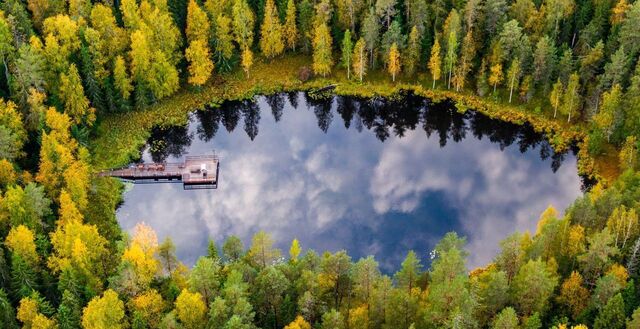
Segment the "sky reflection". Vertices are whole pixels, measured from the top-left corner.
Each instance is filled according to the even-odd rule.
[[[219,245],[229,234],[237,235],[248,245],[253,234],[261,229],[269,231],[285,253],[294,236],[303,246],[317,251],[346,249],[354,259],[373,253],[384,271],[394,271],[411,248],[426,261],[429,251],[446,232],[454,230],[468,237],[470,256],[467,264],[472,267],[489,262],[497,250],[498,242],[515,230],[534,230],[539,214],[550,204],[562,210],[581,193],[574,154],[556,154],[532,129],[498,122],[472,112],[460,114],[447,104],[436,105],[420,98],[410,96],[398,102],[378,100],[367,101],[338,97],[327,100],[314,100],[303,94],[294,93],[259,98],[254,102],[229,102],[220,109],[195,112],[188,126],[154,130],[150,143],[143,153],[144,161],[174,161],[188,153],[196,155],[214,151],[221,157],[219,189],[204,191],[183,191],[180,184],[137,185],[125,194],[125,201],[118,211],[118,218],[124,229],[130,231],[139,220],[151,225],[162,239],[170,235],[178,247],[178,256],[189,265],[205,253],[208,239],[213,238]]]

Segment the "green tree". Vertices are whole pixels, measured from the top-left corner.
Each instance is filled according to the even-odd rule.
[[[465,262],[466,252],[462,249],[466,240],[458,237],[456,233],[447,233],[434,249],[435,258],[432,263],[430,274],[431,280],[427,302],[430,306],[425,313],[425,321],[439,326],[450,327],[460,325],[467,327],[473,327],[476,323],[472,315],[475,311],[477,304],[474,294],[470,291],[465,268]]]
[[[558,109],[561,104],[561,100],[563,97],[564,87],[559,78],[556,83],[554,83],[552,90],[550,94],[550,102],[552,106],[554,109],[554,118],[556,118],[557,113]]]
[[[394,277],[396,281],[399,288],[405,289],[409,292],[416,287],[419,279],[422,275],[421,270],[422,270],[422,266],[419,259],[417,257],[415,252],[411,250],[407,254],[407,255],[401,265],[401,269],[396,273]]]
[[[341,63],[343,67],[347,69],[347,78],[350,79],[350,72],[352,64],[353,50],[353,44],[351,38],[351,34],[350,30],[347,30],[344,35],[342,45],[342,54]]]
[[[533,60],[534,72],[534,81],[543,86],[544,92],[546,93],[551,78],[555,69],[556,57],[556,50],[554,44],[547,36],[544,36],[537,42]]]
[[[212,302],[219,289],[220,283],[219,275],[220,267],[213,259],[206,257],[200,257],[191,271],[188,282],[191,290],[199,293],[204,299],[205,304],[208,305]]]
[[[518,317],[514,309],[510,307],[504,309],[497,315],[492,327],[494,329],[517,329],[519,322]]]
[[[405,72],[409,75],[413,75],[416,71],[418,67],[420,59],[421,49],[421,36],[418,28],[414,25],[411,30],[408,41],[408,45],[407,49],[405,53]]]
[[[252,244],[249,250],[248,255],[252,259],[254,263],[263,268],[273,264],[281,255],[281,251],[273,247],[274,242],[271,236],[266,232],[261,230],[253,236],[252,240]]]
[[[229,236],[223,244],[222,250],[225,261],[230,262],[234,262],[240,259],[244,253],[244,247],[242,241],[236,236]]]
[[[594,325],[594,329],[602,329],[606,328],[611,329],[621,329],[625,328],[625,324],[624,301],[621,294],[617,294],[611,298],[601,310],[595,320]]]
[[[514,278],[512,286],[514,299],[520,312],[525,315],[531,315],[536,312],[543,313],[549,307],[549,300],[558,282],[558,280],[554,273],[550,272],[546,263],[541,260],[530,260],[521,267],[518,273]]]
[[[509,79],[510,89],[509,100],[509,104],[510,102],[511,104],[514,87],[517,87],[519,83],[520,78],[522,69],[521,67],[521,63],[519,58],[515,58],[511,63],[511,64],[508,70],[507,77]]]
[[[574,112],[578,111],[581,107],[581,101],[579,93],[580,91],[580,85],[578,73],[573,72],[569,78],[569,81],[565,90],[562,103],[561,110],[563,114],[567,115],[567,122],[570,122],[572,116]]]
[[[607,138],[608,143],[616,127],[616,120],[619,116],[618,112],[622,102],[622,96],[623,96],[621,88],[619,84],[615,84],[610,91],[605,92],[602,96],[602,105],[598,113],[594,116],[594,121],[600,130],[602,130]]]

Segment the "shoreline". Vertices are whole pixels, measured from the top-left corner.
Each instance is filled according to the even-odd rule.
[[[304,56],[297,55],[283,57],[267,62],[257,62],[247,79],[242,72],[236,71],[225,74],[218,74],[207,84],[198,90],[184,87],[175,94],[144,109],[108,115],[99,124],[96,135],[90,143],[94,166],[99,170],[125,165],[139,157],[139,150],[146,142],[154,126],[186,125],[189,113],[200,110],[207,106],[215,107],[226,101],[247,99],[259,95],[298,91],[305,92],[321,89],[330,85],[335,85],[331,93],[338,95],[366,98],[379,97],[393,97],[403,92],[412,92],[418,96],[427,98],[435,102],[451,101],[461,113],[470,109],[492,118],[521,125],[528,122],[536,132],[543,133],[556,152],[565,150],[575,143],[578,147],[578,173],[605,184],[612,183],[620,173],[617,167],[617,153],[611,146],[603,156],[593,158],[588,154],[585,145],[587,136],[584,132],[584,123],[568,124],[561,116],[556,119],[547,118],[543,112],[531,110],[523,105],[505,104],[489,97],[478,96],[467,91],[459,91],[424,88],[425,76],[421,75],[411,79],[412,83],[400,80],[395,84],[375,70],[363,83],[346,79],[346,74],[339,70],[333,73],[332,77],[324,78],[315,78],[305,82],[298,81],[297,72],[300,67],[309,66],[309,59]],[[279,77],[275,82],[273,76]],[[612,155],[616,161],[611,161]]]

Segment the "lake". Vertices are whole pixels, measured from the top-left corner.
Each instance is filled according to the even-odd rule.
[[[303,249],[311,248],[319,252],[345,249],[353,259],[373,254],[384,272],[394,272],[409,250],[414,250],[426,264],[429,253],[446,232],[455,231],[468,238],[469,268],[488,263],[498,250],[499,241],[517,229],[534,231],[540,213],[551,204],[561,212],[581,193],[582,181],[577,173],[575,152],[555,153],[546,140],[528,125],[520,126],[491,119],[473,111],[459,112],[449,103],[434,104],[423,98],[409,95],[396,99],[363,99],[333,96],[315,99],[303,92],[256,97],[254,101],[225,102],[221,107],[193,112],[186,127],[155,128],[142,153],[143,161],[180,161],[186,154],[197,155],[215,152],[220,158],[219,188],[215,190],[184,191],[181,184],[135,185],[124,194],[124,202],[116,212],[122,228],[131,232],[136,223],[143,221],[155,229],[160,239],[170,236],[176,245],[178,257],[187,264],[193,264],[198,256],[205,255],[208,239],[213,238],[219,247],[228,235],[237,235],[249,247],[253,233],[262,230],[268,231],[286,256],[292,238],[299,239]]]

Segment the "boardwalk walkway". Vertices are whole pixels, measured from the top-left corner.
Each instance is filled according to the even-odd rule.
[[[182,182],[184,189],[216,189],[218,184],[219,160],[216,155],[203,155],[201,156],[186,156],[184,163],[147,163],[133,164],[127,167],[101,172],[98,176],[115,177],[123,180],[141,184],[148,183],[175,183]]]

